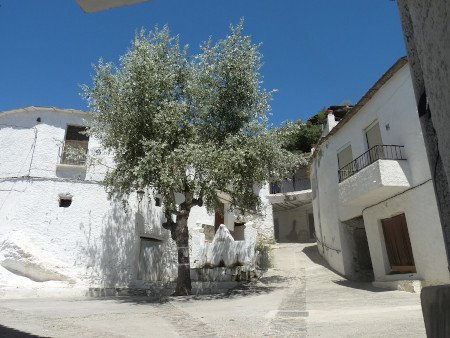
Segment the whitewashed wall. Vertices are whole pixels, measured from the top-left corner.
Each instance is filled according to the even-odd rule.
[[[365,106],[332,136],[321,145],[321,151],[312,163],[311,178],[313,193],[313,203],[316,232],[323,244],[318,247],[332,267],[343,274],[350,274],[351,263],[341,252],[346,249],[341,238],[342,222],[362,215],[364,209],[371,205],[363,205],[352,207],[346,207],[339,200],[339,186],[337,152],[350,143],[354,159],[368,150],[366,144],[364,131],[373,121],[378,120],[383,143],[389,145],[403,145],[409,169],[406,174],[411,188],[431,179],[414,96],[409,66],[405,65],[385,83]],[[410,200],[406,197],[407,202],[398,204],[397,210],[403,209],[406,215],[416,260],[417,276],[433,283],[448,280],[448,270],[439,261],[431,272],[424,262],[429,258],[419,258],[419,256],[431,257],[445,249],[439,221],[436,217],[430,216],[425,224],[414,220],[423,219],[424,207],[428,210],[425,214],[429,215],[431,210],[435,210],[436,204],[434,193],[429,189],[421,189],[419,197]],[[369,214],[370,208],[363,213],[376,279],[383,279],[379,261],[382,254],[380,247],[381,236],[375,236],[377,219],[392,217],[392,212],[387,205],[391,202],[375,207],[379,211]],[[424,234],[429,232],[435,246],[433,250],[429,250],[427,240],[421,240],[417,234]],[[406,196],[416,196],[416,192],[404,195]],[[383,257],[384,265],[387,257]]]
[[[380,219],[391,217],[404,213],[406,218],[417,273],[401,276],[405,279],[416,279],[423,280],[423,286],[450,282],[450,276],[447,267],[446,255],[441,228],[436,202],[433,197],[434,193],[432,182],[429,182],[417,188],[400,195],[384,203],[375,206],[364,211],[363,216],[369,242],[369,246],[374,270],[375,280],[380,282],[398,279],[400,275],[389,275],[389,266]]]
[[[303,242],[301,243],[311,242],[312,234],[309,233],[309,225],[308,214],[313,212],[311,203],[310,205],[304,206],[299,207],[288,210],[281,210],[273,212],[274,221],[278,226],[278,242]]]
[[[175,244],[168,231],[161,227],[162,212],[160,207],[156,207],[151,192],[147,191],[142,201],[138,203],[137,195],[133,194],[124,201],[110,201],[101,182],[108,168],[114,164],[94,137],[89,140],[89,152],[100,150],[100,162],[85,169],[58,166],[60,149],[63,143],[67,125],[85,125],[90,115],[80,111],[30,107],[0,114],[0,203],[0,284],[25,283],[24,277],[18,279],[12,276],[10,272],[17,269],[16,274],[24,273],[37,279],[52,280],[58,279],[76,285],[84,285],[92,287],[125,287],[141,285],[137,279],[140,236],[157,239],[164,258],[158,264],[158,280],[170,280],[176,277],[177,259]],[[214,224],[214,216],[207,213],[205,208],[194,207],[189,218],[189,225]],[[59,207],[59,196],[72,196],[72,204],[67,208]],[[271,219],[262,218],[255,226],[265,231],[270,230]],[[227,211],[225,219],[226,226],[233,231],[234,213]]]

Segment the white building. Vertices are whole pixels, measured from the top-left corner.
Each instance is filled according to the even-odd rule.
[[[298,242],[305,243],[315,241],[314,232],[314,224],[313,211],[311,197],[311,188],[310,181],[306,168],[300,168],[292,178],[286,180],[280,184],[270,184],[268,199],[272,206],[274,227],[274,236],[276,241],[280,243],[291,243]]]
[[[315,224],[319,250],[334,270],[352,279],[366,280],[373,278],[375,285],[391,288],[407,285],[413,286],[419,283],[406,281],[421,281],[422,286],[450,282],[443,236],[416,106],[409,66],[405,58],[401,58],[383,75],[358,103],[320,142],[311,162],[311,176]],[[335,125],[333,115],[328,115],[328,124]]]
[[[51,108],[30,107],[0,113],[0,297],[2,288],[21,286],[35,287],[39,285],[79,288],[145,288],[149,282],[164,282],[176,279],[177,265],[176,247],[168,231],[161,226],[163,216],[159,200],[148,190],[140,194],[134,194],[125,200],[108,200],[106,191],[101,182],[107,170],[113,166],[112,160],[96,140],[82,133],[91,115],[81,111]],[[191,236],[191,268],[201,268],[206,265],[233,265],[237,260],[248,268],[254,268],[254,250],[257,231],[249,224],[235,224],[235,218],[224,202],[223,215],[209,215],[204,208],[196,207],[192,209],[188,224]],[[221,236],[226,238],[231,252],[225,253],[214,246],[214,228],[219,228],[218,222],[226,224]],[[268,236],[273,232],[270,205],[266,205],[268,218],[256,218],[252,223]],[[87,166],[85,157],[75,158],[67,155],[70,147],[84,150],[92,154],[96,161]],[[264,199],[267,188],[262,188],[259,192]],[[231,261],[223,255],[235,253]]]

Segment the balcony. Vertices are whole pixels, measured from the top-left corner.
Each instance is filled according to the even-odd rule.
[[[303,178],[301,179],[287,179],[280,183],[270,183],[270,193],[268,197],[269,202],[273,205],[274,211],[286,210],[291,209],[310,204],[312,199],[312,196],[310,187],[311,187],[309,178]]]
[[[311,188],[310,179],[308,178],[304,178],[300,179],[285,179],[283,182],[279,183],[273,183],[275,182],[270,183],[270,194],[288,193],[290,192],[307,190]]]
[[[60,164],[64,165],[79,166],[86,166],[86,161],[88,149],[88,141],[66,140],[60,150]]]
[[[59,163],[56,164],[56,176],[62,178],[84,180],[86,176],[86,165],[88,146],[88,141],[66,140],[63,145],[60,149],[59,154]]]
[[[406,157],[404,155],[404,146],[392,145],[376,145],[370,149],[348,164],[343,167],[338,171],[339,177],[339,183],[350,177],[371,164],[380,159],[387,160],[406,160]]]
[[[367,206],[381,201],[405,190],[410,187],[409,178],[409,167],[404,154],[404,147],[395,145],[376,145],[350,163],[339,170],[339,199],[340,203],[346,206]]]

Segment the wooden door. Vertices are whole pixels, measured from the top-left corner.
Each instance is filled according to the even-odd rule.
[[[407,226],[405,215],[402,214],[391,218],[381,220],[383,229],[387,252],[392,272],[397,273],[407,273],[416,272],[412,249]]]
[[[216,232],[220,225],[223,224],[224,224],[224,219],[225,207],[223,203],[219,203],[219,205],[216,210],[215,213],[215,220],[214,224],[215,232]]]

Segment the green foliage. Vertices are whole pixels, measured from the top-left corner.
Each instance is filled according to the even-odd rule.
[[[185,193],[187,203],[192,202],[194,198],[202,200],[210,210],[215,208],[218,202],[218,190],[229,194],[233,206],[243,211],[254,210],[260,205],[259,199],[253,192],[254,182],[264,182],[270,177],[282,177],[298,163],[298,158],[281,146],[276,135],[268,131],[266,115],[270,109],[271,93],[261,88],[262,78],[260,74],[262,56],[259,51],[259,46],[252,43],[250,37],[243,35],[243,21],[236,26],[231,26],[231,32],[227,37],[214,43],[210,40],[203,44],[199,54],[189,58],[187,47],[180,48],[178,37],[172,37],[167,27],[145,33],[143,29],[136,35],[128,52],[121,58],[118,66],[100,60],[95,69],[92,86],[83,86],[84,94],[95,117],[90,130],[114,156],[115,167],[107,173],[105,180],[111,194],[126,194],[144,187],[152,187],[162,198],[166,212],[175,213],[174,192]]]
[[[292,152],[296,152],[309,153],[311,150],[311,145],[317,143],[321,135],[322,131],[321,125],[314,125],[310,123],[304,123],[300,120],[293,122],[287,121],[277,131],[281,140],[283,148]]]
[[[272,246],[276,243],[273,238],[268,238],[260,234],[257,238],[256,243],[255,249],[258,253],[259,251],[259,256],[258,267],[263,270],[267,270],[268,268],[273,267],[273,259]]]
[[[316,125],[322,125],[326,123],[327,119],[327,108],[323,107],[317,114],[308,119],[307,123],[309,124]]]

